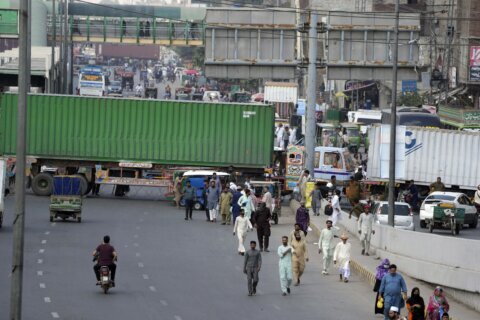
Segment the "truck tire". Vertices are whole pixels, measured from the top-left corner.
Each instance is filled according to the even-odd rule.
[[[478,218],[480,218],[476,215],[474,219],[474,222],[470,224],[469,225],[470,228],[476,229],[478,224]]]
[[[420,228],[425,229],[426,227],[426,222],[424,220],[420,220]]]
[[[82,196],[87,194],[89,191],[89,184],[85,176],[81,174],[75,175],[80,178],[80,186],[81,194]]]
[[[53,177],[52,175],[48,173],[43,172],[38,174],[33,178],[33,179],[31,187],[33,192],[37,195],[40,196],[49,196],[52,194],[53,186]]]

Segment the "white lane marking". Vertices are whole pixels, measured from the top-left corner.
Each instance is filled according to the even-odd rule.
[[[139,268],[143,268],[144,266],[145,265],[141,262],[139,262],[138,265]]]
[[[49,297],[44,297],[44,302],[47,303],[51,303],[51,298]]]
[[[43,262],[43,260],[41,259],[37,259],[37,263],[39,264],[42,264]]]
[[[55,318],[60,318],[58,313],[56,312],[51,312],[52,317]]]
[[[148,280],[149,278],[150,277],[146,274],[144,274],[142,275],[143,279]]]
[[[136,247],[139,247],[139,244],[138,243],[134,243],[135,248]]]
[[[41,241],[41,244],[46,244],[47,243],[47,239],[46,241],[45,239]]]
[[[139,238],[139,235],[135,234],[134,237],[135,238]]]
[[[137,256],[135,257],[140,257],[142,255],[138,252],[134,254]]]
[[[317,245],[318,245],[318,242],[315,242],[312,244]]]
[[[48,235],[50,234],[50,231],[47,231],[43,234]]]
[[[180,316],[176,315],[174,317],[175,320],[182,320],[182,318]]]
[[[152,292],[156,292],[157,290],[154,286],[150,286],[149,288]]]
[[[39,276],[43,276],[43,271],[37,271],[37,275]]]
[[[39,283],[39,287],[43,289],[47,288],[46,287],[45,283]]]
[[[273,303],[273,307],[278,310],[282,310],[281,309],[278,305],[274,304]]]
[[[43,254],[45,251],[45,249],[39,249],[39,254]]]
[[[160,302],[163,306],[167,306],[169,304],[164,300],[160,300]]]

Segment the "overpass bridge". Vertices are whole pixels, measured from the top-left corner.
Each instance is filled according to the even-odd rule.
[[[68,6],[68,26],[70,39],[74,42],[143,44],[155,44],[169,46],[204,46],[205,38],[205,22],[206,8],[133,5],[107,5],[88,3],[73,3]],[[47,23],[47,30],[48,38],[52,39],[55,28],[58,42],[60,39],[61,23],[58,18],[55,27],[50,16]],[[61,15],[64,7],[59,7]]]

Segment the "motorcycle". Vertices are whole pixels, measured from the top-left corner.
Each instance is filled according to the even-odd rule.
[[[101,266],[99,271],[100,275],[100,283],[98,284],[101,288],[103,290],[104,294],[107,294],[109,289],[115,286],[111,279],[111,275],[110,268],[107,266]],[[93,260],[94,262],[98,260],[98,255],[96,255]],[[117,258],[115,257],[114,261],[117,261]]]
[[[113,287],[113,282],[111,281],[110,270],[108,266],[101,266],[100,271],[100,286],[104,293],[107,294],[109,289],[112,287]]]

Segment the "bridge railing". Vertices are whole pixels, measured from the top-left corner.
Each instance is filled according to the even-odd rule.
[[[99,42],[107,42],[115,40],[115,42],[136,43],[167,43],[174,44],[178,39],[188,44],[190,42],[203,43],[205,35],[203,22],[183,22],[167,21],[160,19],[113,18],[85,17],[70,17],[69,24],[70,35],[72,39],[80,39],[84,41]],[[50,36],[53,34],[53,26],[50,18],[47,22],[47,31]],[[62,25],[58,20],[56,26],[56,35],[59,36]]]

